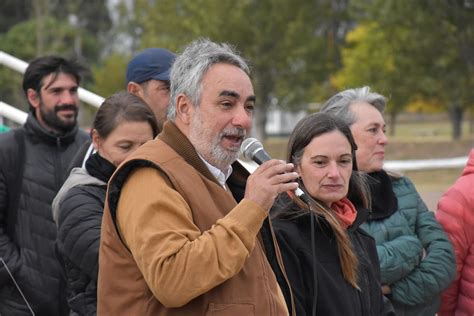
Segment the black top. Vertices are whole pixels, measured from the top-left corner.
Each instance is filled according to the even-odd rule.
[[[295,301],[297,315],[311,315],[314,296],[313,265],[317,275],[316,314],[328,316],[333,315],[358,315],[384,315],[384,299],[381,291],[379,265],[375,243],[372,237],[358,227],[367,217],[369,211],[359,210],[355,221],[352,226],[348,228],[348,233],[359,261],[358,283],[360,291],[356,289],[344,279],[338,254],[338,250],[335,237],[328,223],[322,218],[315,218],[315,229],[314,233],[316,262],[313,264],[311,244],[311,217],[316,215],[307,213],[298,217],[279,217],[272,220],[273,225],[277,238]],[[290,209],[297,211],[297,205],[291,204]],[[288,304],[289,297],[285,296]]]
[[[65,135],[57,135],[43,128],[31,112],[24,126],[19,128],[23,135],[23,155],[19,154],[19,142],[14,138],[15,131],[0,134],[0,255],[5,261],[8,267],[36,315],[62,315],[67,308],[61,269],[55,254],[56,226],[52,219],[51,203],[66,177],[67,167],[78,149],[88,138],[87,134],[76,127]],[[14,315],[31,314],[5,269],[0,264],[0,315]],[[16,200],[18,201],[16,209],[10,209],[11,204]],[[19,183],[20,189],[15,192],[11,189],[17,187],[15,183]]]
[[[67,282],[67,301],[73,315],[96,315],[98,267],[98,257],[100,241],[100,231],[107,186],[103,185],[90,184],[83,184],[72,187],[60,201],[60,211],[58,221],[59,226],[57,240],[58,251],[65,271]],[[86,160],[86,169],[89,175],[106,183],[114,172],[116,167],[97,153],[95,153]]]

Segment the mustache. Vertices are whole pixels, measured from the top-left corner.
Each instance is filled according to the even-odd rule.
[[[62,110],[69,110],[77,112],[78,110],[78,109],[77,105],[73,104],[59,104],[61,105],[56,105],[54,108],[54,110],[56,113]]]
[[[246,130],[243,128],[236,127],[232,128],[228,128],[224,129],[221,133],[221,137],[230,136],[236,137],[240,137],[245,138],[246,134]]]

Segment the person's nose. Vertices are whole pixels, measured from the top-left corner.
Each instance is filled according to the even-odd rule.
[[[385,132],[381,132],[381,135],[379,139],[379,144],[384,145],[384,146],[388,144],[388,138]]]
[[[328,166],[328,177],[331,178],[338,178],[340,175],[339,168],[337,164],[337,162],[333,161],[334,162],[330,162]]]
[[[237,106],[232,120],[232,124],[235,126],[241,127],[247,129],[251,128],[252,118],[252,113],[248,111],[245,107],[246,106]]]
[[[78,96],[77,92],[68,91],[64,91],[61,95],[60,103],[63,104],[73,104],[77,106],[78,104]]]

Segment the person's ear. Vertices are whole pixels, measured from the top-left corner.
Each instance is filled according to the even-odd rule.
[[[30,88],[27,91],[27,97],[28,101],[33,108],[38,109],[40,105],[40,97],[36,91],[34,89]]]
[[[176,117],[182,122],[186,125],[188,125],[191,123],[192,115],[194,110],[194,106],[186,95],[182,94],[181,94],[177,96],[176,101]]]
[[[91,133],[91,137],[93,145],[95,150],[98,151],[101,145],[101,139],[99,135],[97,130],[96,129],[92,129]]]
[[[127,84],[127,92],[129,92],[137,96],[142,97],[143,93],[143,89],[141,85],[135,82],[132,81]]]

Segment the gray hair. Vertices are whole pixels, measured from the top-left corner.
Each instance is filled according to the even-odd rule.
[[[370,87],[366,86],[365,87],[345,90],[336,94],[324,103],[320,111],[332,114],[338,117],[350,126],[355,122],[355,117],[352,111],[350,111],[350,106],[355,103],[361,102],[365,102],[375,107],[382,115],[386,106],[387,98],[375,92],[370,92]]]
[[[248,75],[250,74],[249,67],[242,57],[229,45],[224,43],[218,44],[206,39],[201,38],[190,43],[176,59],[171,69],[170,80],[170,104],[168,108],[167,116],[169,120],[174,120],[176,116],[176,103],[178,94],[183,94],[189,97],[194,106],[199,106],[201,100],[202,80],[203,76],[214,64],[223,63],[233,65],[241,69]]]

